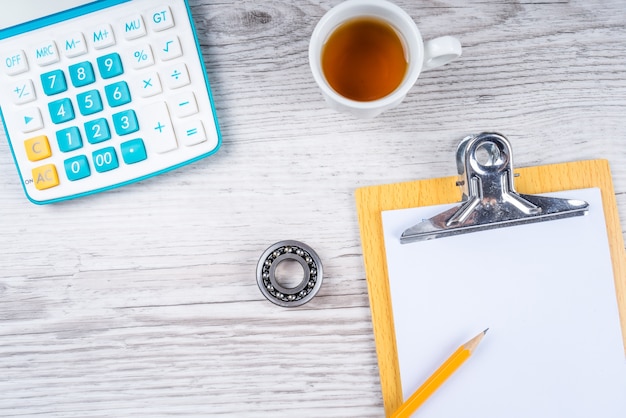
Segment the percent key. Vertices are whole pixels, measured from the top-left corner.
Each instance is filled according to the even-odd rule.
[[[137,69],[146,67],[154,64],[154,59],[150,45],[145,45],[133,51],[132,59],[133,67]]]

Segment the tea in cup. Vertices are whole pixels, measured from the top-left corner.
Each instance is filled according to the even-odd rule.
[[[423,42],[418,28],[412,18],[398,6],[385,0],[348,0],[329,10],[318,23],[312,35],[309,47],[309,62],[314,77],[329,105],[336,110],[350,113],[358,117],[372,117],[398,105],[415,83],[421,71],[441,66],[461,56],[461,44],[455,37],[446,36]]]

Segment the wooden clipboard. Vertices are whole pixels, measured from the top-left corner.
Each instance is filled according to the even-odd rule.
[[[440,178],[360,188],[356,190],[356,199],[374,334],[375,338],[382,392],[386,416],[390,416],[402,403],[402,394],[387,269],[381,211],[459,202],[461,198],[460,189],[456,186],[457,176]],[[612,263],[624,345],[626,348],[626,256],[609,165],[607,160],[590,160],[516,169],[514,173],[520,175],[514,180],[518,193],[535,194],[596,187],[601,191]]]

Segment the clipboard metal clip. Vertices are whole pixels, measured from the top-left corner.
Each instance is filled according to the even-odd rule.
[[[457,166],[460,179],[456,184],[462,188],[462,199],[461,204],[413,226],[402,233],[400,240],[403,244],[413,242],[445,237],[482,230],[584,215],[588,212],[588,203],[581,200],[565,199],[533,195],[523,195],[515,191],[513,179],[514,175],[513,169],[511,145],[505,137],[497,133],[482,133],[464,138],[457,148]]]

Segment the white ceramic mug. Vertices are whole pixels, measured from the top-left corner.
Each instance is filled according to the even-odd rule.
[[[321,89],[324,97],[331,108],[365,118],[373,117],[400,104],[410,89],[416,82],[419,74],[423,71],[444,65],[461,56],[462,49],[459,40],[450,36],[439,37],[423,43],[420,32],[412,18],[402,9],[396,5],[385,0],[348,0],[330,9],[318,23],[312,34],[309,47],[309,63],[315,80]],[[337,27],[345,22],[360,17],[372,17],[383,20],[392,26],[400,35],[404,45],[408,65],[404,78],[398,87],[390,94],[377,100],[367,101],[358,101],[347,98],[336,92],[328,83],[323,73],[321,60],[324,44]]]

